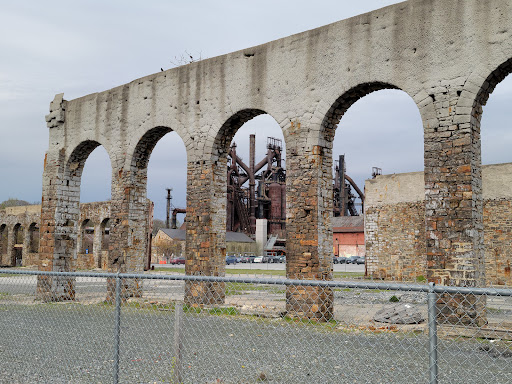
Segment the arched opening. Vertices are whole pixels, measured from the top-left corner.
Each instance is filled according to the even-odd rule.
[[[103,146],[99,145],[93,149],[87,157],[83,165],[80,184],[80,203],[94,202],[109,201],[111,198],[111,185],[112,169],[110,159],[107,152]]]
[[[414,281],[426,276],[426,260],[424,192],[424,147],[422,118],[415,102],[407,93],[390,84],[382,83],[363,84],[348,91],[333,104],[324,122],[326,140],[332,140],[333,172],[333,216],[332,220],[333,238],[332,252],[335,262],[340,263],[335,268],[344,268],[349,257],[365,257],[364,272],[373,278]]]
[[[21,223],[17,223],[13,228],[13,238],[12,261],[12,265],[18,267],[23,265],[23,255],[24,233],[24,228]]]
[[[29,248],[28,252],[31,253],[37,253],[39,249],[39,227],[38,223],[35,223],[35,222],[30,224],[29,229]]]
[[[172,243],[175,248],[185,249],[185,229],[180,227],[184,219],[175,223],[174,227],[171,219],[175,210],[186,211],[187,153],[182,138],[168,127],[157,127],[146,132],[137,145],[132,158],[132,177],[135,181],[140,195],[148,199],[141,209],[144,213],[138,220],[145,221],[147,230],[144,234],[146,247],[143,251],[145,255],[144,268],[150,268],[150,264],[165,264],[171,260],[166,257],[169,253],[163,244]],[[161,236],[166,240],[153,243],[152,238],[158,234],[162,230]],[[175,257],[181,256],[181,252],[173,252]]]
[[[106,269],[107,267],[108,256],[110,244],[110,218],[106,218],[100,223],[101,237],[101,254],[97,255],[97,268]]]
[[[2,224],[1,226],[0,224],[0,261],[2,265],[4,265],[8,264],[8,260],[7,262],[8,256],[8,228],[6,224]]]
[[[276,256],[284,256],[286,252],[286,182],[285,143],[282,130],[273,117],[267,114],[260,114],[244,123],[238,129],[225,132],[232,137],[227,157],[227,189],[226,212],[226,232],[240,232],[253,239],[255,243],[239,241],[233,236],[227,236],[226,251],[228,255],[234,255],[244,262],[253,260],[242,256],[257,255],[266,256],[263,261],[282,260]]]
[[[266,257],[262,260],[284,260],[277,255],[286,255],[286,181],[285,144],[282,130],[273,117],[260,110],[243,110],[231,117],[224,125],[218,135],[215,149],[219,154],[219,165],[225,166],[226,194],[225,207],[226,255],[237,257],[235,261],[248,262],[254,261],[250,256],[276,256],[271,259]],[[240,235],[231,235],[231,233],[240,233]]]
[[[87,255],[94,255],[94,223],[90,219],[86,219],[81,223],[80,230],[81,240],[80,249],[79,253]]]
[[[110,200],[110,193],[112,168],[110,160],[105,150],[99,142],[88,140],[78,145],[71,154],[66,165],[64,176],[64,181],[62,186],[63,204],[56,208],[64,210],[61,215],[63,222],[61,227],[55,230],[61,231],[63,235],[74,240],[72,249],[66,250],[65,261],[69,255],[74,255],[73,259],[68,261],[71,268],[88,269],[95,267],[94,258],[94,224],[85,219],[80,222],[81,203],[97,200]]]
[[[481,153],[482,200],[484,248],[485,279],[487,284],[498,285],[512,285],[511,273],[512,253],[510,246],[512,239],[512,225],[510,218],[512,211],[512,156],[510,156],[510,146],[512,142],[512,132],[509,127],[510,115],[510,107],[512,100],[512,58],[499,66],[488,76],[473,105],[473,131],[476,138],[481,137]]]

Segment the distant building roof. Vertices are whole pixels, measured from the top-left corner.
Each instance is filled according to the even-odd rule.
[[[240,232],[226,232],[226,242],[232,242],[251,243],[255,241],[245,234]],[[186,240],[186,230],[182,229],[159,229],[172,239],[179,240]]]
[[[341,216],[337,217],[332,217],[332,224],[333,232],[337,233],[341,233],[346,232],[344,233],[364,232],[364,216]]]
[[[229,242],[237,242],[248,243],[252,243],[255,241],[249,237],[244,233],[240,232],[228,232],[230,231],[226,232],[226,241]]]
[[[182,229],[172,229],[162,228],[159,230],[163,232],[172,239],[179,240],[185,240],[186,238],[186,231]]]

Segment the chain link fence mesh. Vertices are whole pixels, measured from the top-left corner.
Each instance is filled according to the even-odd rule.
[[[492,288],[467,291],[417,284],[343,280],[327,282],[286,280],[280,277],[239,277],[215,278],[165,273],[160,274],[128,275],[81,273],[55,273],[48,275],[38,272],[1,270],[0,278],[0,382],[13,383],[217,383],[430,383],[512,383],[512,299],[510,289]],[[432,332],[437,332],[437,377],[431,378]],[[73,290],[73,295],[48,295],[47,287],[58,290],[61,285]],[[428,291],[434,296],[431,314],[438,329],[429,328]],[[119,317],[116,322],[115,283],[119,285]],[[52,284],[40,284],[49,277],[55,280]],[[116,332],[120,337],[116,348]]]

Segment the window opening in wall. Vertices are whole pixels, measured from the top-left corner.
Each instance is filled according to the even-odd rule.
[[[29,244],[29,252],[32,253],[37,253],[39,249],[39,227],[37,223],[32,223],[29,228],[29,237],[30,235]]]
[[[24,227],[19,223],[14,226],[13,237],[14,242],[13,247],[13,266],[23,266],[23,259],[22,261],[23,254],[24,232]]]
[[[95,233],[94,223],[89,219],[85,219],[82,224],[81,235],[81,254],[92,255],[94,254],[94,231]]]
[[[4,263],[3,262],[3,261],[6,256],[8,252],[7,250],[8,244],[8,229],[6,224],[2,224],[1,226],[0,224],[0,262]]]

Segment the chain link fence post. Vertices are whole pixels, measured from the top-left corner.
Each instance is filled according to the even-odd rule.
[[[118,384],[119,380],[119,368],[120,346],[120,333],[121,299],[121,279],[118,272],[116,276],[115,301],[115,319],[114,342],[114,353],[113,376],[113,383]]]
[[[428,317],[429,339],[429,364],[430,380],[430,384],[438,384],[438,360],[437,351],[438,347],[437,332],[437,308],[436,304],[437,300],[437,295],[434,290],[435,283],[429,283],[428,302]]]
[[[180,301],[175,304],[175,315],[174,338],[174,356],[173,379],[173,384],[178,384],[182,383],[182,338],[183,316],[183,305]]]

